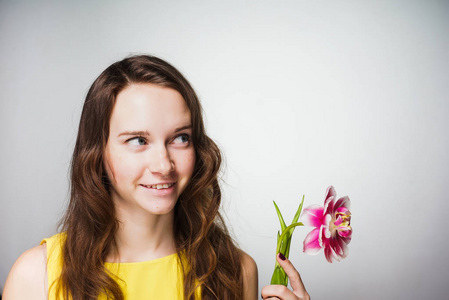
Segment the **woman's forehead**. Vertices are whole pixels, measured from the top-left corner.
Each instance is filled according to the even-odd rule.
[[[173,89],[151,84],[133,84],[119,93],[111,116],[110,123],[111,130],[118,129],[123,130],[125,126],[127,130],[141,130],[147,127],[155,129],[160,129],[166,127],[182,127],[190,124],[191,120],[191,116],[190,111],[184,99],[179,92]]]

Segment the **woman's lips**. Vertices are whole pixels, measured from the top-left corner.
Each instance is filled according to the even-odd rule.
[[[163,189],[167,189],[171,187],[176,183],[174,182],[170,182],[172,183],[162,183],[150,185],[146,185],[142,184],[140,185],[142,186],[149,189],[155,189],[159,190]]]

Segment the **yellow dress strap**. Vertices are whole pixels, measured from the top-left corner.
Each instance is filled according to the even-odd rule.
[[[58,297],[56,297],[56,292],[57,282],[61,274],[62,266],[63,263],[62,258],[62,248],[65,241],[65,234],[60,233],[48,238],[43,239],[40,244],[46,243],[47,249],[47,267],[48,285],[49,289],[48,294],[48,300],[56,300]],[[61,299],[63,297],[59,297]]]

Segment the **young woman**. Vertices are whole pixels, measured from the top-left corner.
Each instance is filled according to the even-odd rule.
[[[11,270],[4,291],[4,299],[208,299],[258,299],[257,268],[252,258],[235,246],[219,213],[221,197],[217,176],[221,162],[220,152],[216,145],[205,133],[200,103],[189,82],[170,64],[155,57],[142,55],[130,57],[111,65],[95,80],[88,93],[84,104],[71,166],[71,196],[67,211],[62,221],[61,233],[43,240],[42,244],[22,254]],[[299,275],[289,261],[279,256],[279,261],[290,277],[293,292],[282,286],[267,286],[262,291],[263,299],[309,299]]]

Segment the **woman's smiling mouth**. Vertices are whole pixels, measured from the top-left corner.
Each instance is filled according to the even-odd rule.
[[[159,189],[165,189],[169,188],[175,184],[174,182],[170,183],[165,183],[161,184],[147,185],[142,184],[140,185],[146,188],[155,189],[161,190]]]

